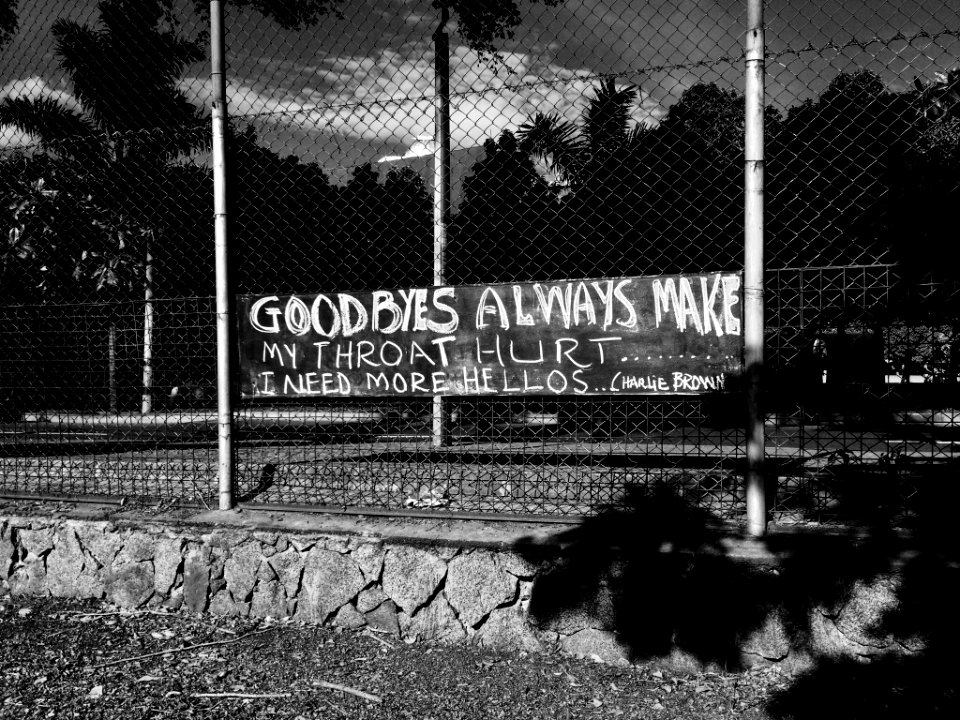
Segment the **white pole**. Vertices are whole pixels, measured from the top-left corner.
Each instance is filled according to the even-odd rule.
[[[211,81],[213,97],[212,108],[212,154],[214,189],[217,341],[218,448],[219,509],[228,511],[233,505],[233,475],[231,365],[231,307],[228,277],[228,264],[225,141],[227,117],[223,4],[222,0],[210,0],[211,28]]]
[[[153,380],[154,376],[153,359],[154,303],[153,263],[151,243],[148,239],[145,254],[144,286],[143,345],[142,391],[141,414],[145,415],[151,413],[153,409]]]
[[[746,392],[747,405],[746,452],[747,465],[746,480],[747,528],[750,535],[757,537],[766,533],[766,503],[763,468],[765,452],[764,419],[760,405],[761,383],[764,361],[764,314],[763,291],[764,241],[764,51],[763,0],[748,0],[745,57],[745,158],[744,311],[744,357],[747,387]]]
[[[450,209],[450,121],[449,94],[449,43],[446,28],[449,18],[448,8],[444,5],[441,10],[440,24],[434,34],[435,50],[435,95],[434,106],[435,128],[434,169],[434,265],[433,280],[435,287],[445,284],[445,258],[447,242],[447,231]],[[442,396],[436,395],[433,399],[433,413],[432,443],[435,448],[445,444]]]

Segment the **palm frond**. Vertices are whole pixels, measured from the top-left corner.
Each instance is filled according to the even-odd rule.
[[[583,140],[576,125],[565,120],[555,113],[548,114],[538,113],[529,121],[524,123],[518,128],[517,135],[520,145],[520,149],[547,164],[561,180],[570,180],[576,173],[584,148]]]
[[[104,138],[81,113],[51,98],[7,98],[0,101],[0,125],[11,126],[34,137],[44,149],[77,158],[104,158],[106,154]]]
[[[584,133],[592,149],[597,150],[619,144],[626,138],[630,130],[630,112],[638,97],[639,90],[634,84],[617,88],[614,78],[607,78],[601,82],[588,106],[584,121]]]

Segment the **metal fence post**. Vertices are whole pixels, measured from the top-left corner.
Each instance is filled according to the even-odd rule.
[[[744,298],[744,357],[746,376],[747,423],[746,434],[746,495],[748,534],[761,537],[766,531],[766,503],[763,472],[765,450],[764,421],[761,406],[761,379],[764,361],[764,315],[763,292],[764,246],[764,53],[763,0],[748,0],[745,54],[745,99]]]
[[[153,349],[155,316],[152,249],[151,244],[148,240],[145,252],[144,285],[143,338],[142,347],[143,357],[141,414],[145,415],[153,412],[153,386],[154,382]]]
[[[433,209],[434,223],[433,282],[436,287],[445,283],[445,259],[447,240],[447,230],[450,208],[450,152],[449,43],[446,27],[449,20],[449,11],[445,4],[441,9],[441,19],[434,35],[435,55],[435,90],[434,109],[435,125]],[[433,397],[433,414],[432,442],[434,447],[440,447],[445,441],[444,415],[442,397],[437,395]]]
[[[217,338],[217,395],[219,508],[226,511],[233,506],[233,463],[232,430],[233,425],[231,355],[231,307],[228,276],[228,264],[225,143],[227,117],[223,4],[222,0],[210,0],[211,26],[211,82],[213,95],[212,110],[212,153],[214,192]]]

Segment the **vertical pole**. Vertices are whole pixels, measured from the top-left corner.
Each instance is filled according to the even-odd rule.
[[[154,371],[152,359],[153,353],[154,307],[153,299],[154,294],[152,248],[148,238],[145,254],[144,287],[144,312],[143,345],[142,396],[141,414],[145,415],[153,411],[153,385]]]
[[[436,287],[445,283],[445,258],[447,242],[447,232],[450,210],[450,119],[449,96],[449,43],[446,28],[449,18],[448,8],[444,5],[441,9],[441,20],[434,35],[435,51],[435,92],[434,107],[435,129],[434,166],[434,225],[433,282]],[[432,445],[439,448],[445,443],[443,404],[441,395],[435,395],[433,399]]]
[[[745,56],[745,158],[744,311],[744,356],[746,376],[747,423],[746,434],[746,493],[748,534],[761,537],[766,531],[766,501],[763,475],[765,450],[764,421],[761,406],[761,382],[764,360],[764,314],[763,291],[764,239],[764,51],[763,0],[747,0],[747,26]]]
[[[217,395],[219,508],[226,511],[233,506],[232,394],[231,389],[231,308],[228,275],[228,260],[226,192],[226,143],[225,138],[227,118],[226,85],[224,67],[225,50],[223,0],[210,0],[211,28],[211,79],[213,99],[212,106],[212,153],[214,188],[214,219],[215,241],[217,340]]]
[[[108,335],[108,408],[110,413],[115,414],[118,412],[118,391],[117,386],[116,363],[117,328],[115,323],[111,322],[109,326]]]

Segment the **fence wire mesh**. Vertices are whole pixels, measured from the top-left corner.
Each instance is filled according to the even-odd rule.
[[[364,0],[226,1],[229,232],[233,294],[280,295],[430,286],[434,282],[435,82],[439,28],[449,35],[451,188],[443,282],[458,285],[740,270],[743,266],[744,52],[746,2],[587,0]],[[217,496],[214,275],[207,3],[200,0],[45,0],[29,4],[0,0],[3,249],[0,278],[0,489],[7,493],[120,496],[162,502],[209,502]],[[766,1],[766,260],[768,501],[778,522],[913,522],[920,507],[941,497],[955,463],[960,300],[949,251],[960,179],[960,14],[945,0],[805,2]],[[236,496],[242,503],[394,511],[416,510],[561,516],[591,514],[664,486],[722,519],[741,520],[745,509],[743,397],[734,391],[701,396],[453,397],[442,400],[445,443],[435,446],[430,398],[239,400],[235,411]]]

